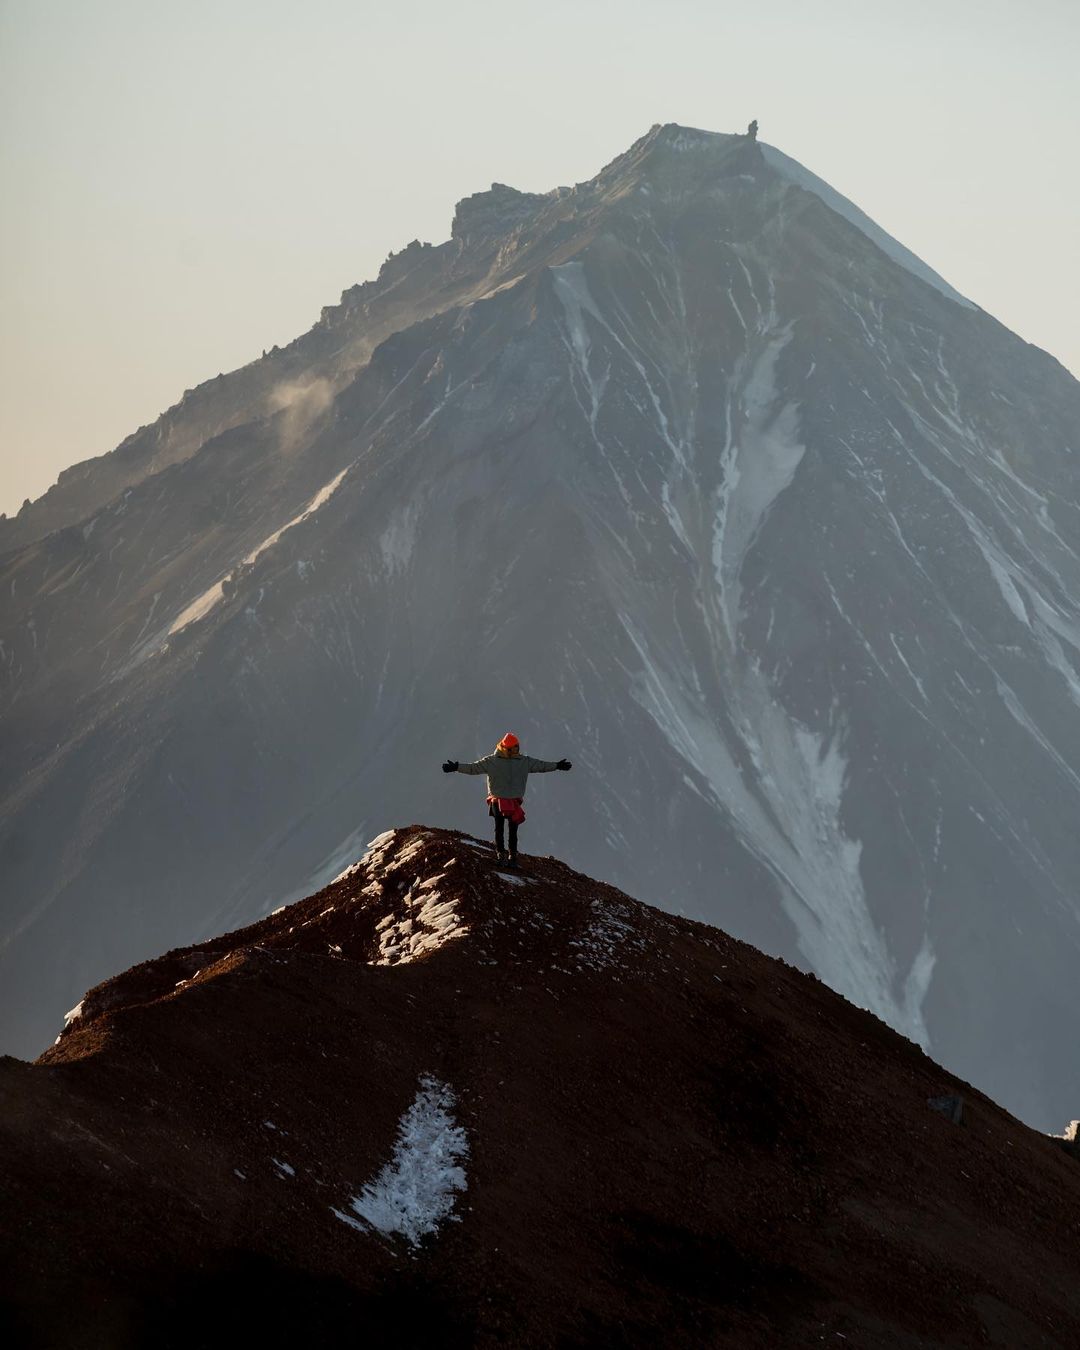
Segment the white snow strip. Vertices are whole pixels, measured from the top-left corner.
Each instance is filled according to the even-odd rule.
[[[1074,663],[1075,657],[1080,656],[1080,624],[1068,618],[1034,589],[1029,588],[1028,593],[1035,612],[1034,633],[1050,666],[1063,677],[1072,701],[1080,707],[1080,677]],[[1064,648],[1063,642],[1072,649],[1074,660],[1070,660]]]
[[[797,405],[790,402],[778,407],[776,368],[779,357],[794,332],[790,325],[772,336],[747,376],[741,395],[742,426],[732,431],[729,418],[728,442],[721,455],[724,477],[718,495],[713,537],[713,563],[727,635],[732,638],[738,624],[740,600],[739,576],[746,557],[778,496],[790,485],[806,450],[798,439]]]
[[[415,501],[410,501],[402,508],[392,514],[378,541],[385,571],[391,575],[402,573],[407,569],[416,542],[419,507]]]
[[[550,269],[568,321],[572,348],[589,390],[591,402],[590,424],[595,438],[598,412],[610,371],[610,364],[599,382],[593,377],[589,360],[590,348],[583,315],[587,313],[603,328],[634,367],[653,407],[661,434],[678,464],[685,464],[686,446],[674,437],[667,415],[642,363],[603,315],[590,293],[582,261],[572,261]]]
[[[995,675],[998,693],[1008,711],[1020,726],[1027,732],[1059,770],[1074,790],[1080,793],[1080,777],[1045,736],[1012,688],[1000,676]]]
[[[456,1194],[468,1188],[464,1166],[470,1152],[465,1129],[454,1121],[455,1097],[449,1086],[430,1075],[423,1075],[414,1101],[401,1118],[391,1161],[349,1201],[350,1213],[330,1207],[335,1216],[360,1231],[376,1230],[388,1234],[400,1234],[414,1248],[452,1214]]]
[[[896,263],[963,307],[973,309],[978,308],[953,288],[936,272],[879,226],[853,203],[797,162],[773,147],[759,142],[760,148],[765,161],[788,181],[815,194],[832,210],[855,226]]]
[[[903,995],[903,1007],[905,1019],[909,1025],[919,1025],[922,1020],[922,1008],[929,989],[936,960],[928,934],[924,934],[922,942],[905,979]]]
[[[290,1177],[295,1176],[295,1169],[289,1164],[273,1156],[272,1161],[279,1169],[282,1173]]]
[[[223,599],[224,591],[224,580],[217,582],[198,597],[181,612],[169,627],[166,636],[171,637],[191,624],[199,621],[207,616]]]
[[[890,642],[904,667],[924,701],[928,702],[924,686],[922,681],[912,668],[907,660],[895,634],[889,633]],[[839,609],[839,603],[833,590],[833,597]],[[830,591],[833,589],[830,582]]]
[[[1000,561],[998,556],[985,540],[980,531],[975,537],[993,577],[1009,609],[1020,622],[1030,627],[1030,621],[1022,599],[1009,573]]]
[[[348,471],[348,466],[321,488],[302,511],[271,534],[244,558],[238,566],[243,567],[253,565],[260,556],[273,546],[286,531],[305,520],[325,504],[338,488]],[[166,636],[172,636],[193,623],[205,618],[223,598],[226,577],[217,582],[188,605],[177,617],[169,628]],[[227,575],[232,576],[237,567]]]
[[[570,350],[576,359],[590,399],[588,414],[591,429],[595,438],[597,419],[608,376],[608,370],[598,379],[593,376],[590,363],[591,345],[584,318],[585,313],[596,315],[596,308],[589,293],[580,261],[552,268],[551,273],[566,316]]]
[[[64,1015],[65,1028],[81,1016],[83,1011],[83,1001],[80,1001],[76,1006]]]
[[[906,443],[897,429],[890,424],[893,435],[926,480],[935,485],[966,526],[1011,614],[1033,635],[1050,667],[1063,677],[1071,699],[1080,706],[1080,678],[1062,647],[1062,639],[1080,656],[1080,615],[1066,613],[1061,604],[1047,598],[1032,575],[1006,551],[984,523],[960,501],[956,493],[928,468]],[[1074,595],[1075,587],[1062,579],[1044,556],[1041,560],[1058,582],[1062,598]],[[964,624],[951,610],[950,615],[977,656],[983,656],[971,643]],[[941,451],[947,453],[940,441],[924,428]],[[1005,516],[999,503],[999,514]]]
[[[777,878],[783,908],[796,929],[800,948],[812,968],[831,986],[926,1048],[930,1044],[921,1009],[897,993],[898,974],[884,935],[873,921],[860,875],[861,843],[848,837],[841,819],[848,762],[843,752],[844,726],[834,708],[831,732],[814,732],[794,719],[772,694],[768,680],[756,662],[740,659],[729,668],[728,692],[737,733],[756,776],[755,791],[716,723],[702,708],[696,691],[687,688],[682,673],[686,663],[675,654],[653,655],[643,634],[626,614],[618,615],[643,665],[632,693],[680,757],[702,778],[715,802],[730,815],[741,839]],[[920,985],[917,979],[907,992],[913,994]]]

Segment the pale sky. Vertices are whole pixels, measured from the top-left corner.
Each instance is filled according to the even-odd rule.
[[[763,138],[823,177],[984,309],[1080,375],[1080,0],[620,0],[549,0],[525,7],[498,0],[290,0],[0,0],[0,512],[45,491],[62,467],[108,450],[195,385],[305,331],[345,287],[375,275],[383,258],[412,239],[445,240],[456,200],[499,180],[534,192],[586,179],[658,121],[733,133],[758,117]]]

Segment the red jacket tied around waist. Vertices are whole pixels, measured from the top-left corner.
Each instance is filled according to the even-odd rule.
[[[526,819],[522,804],[522,797],[516,797],[512,798],[489,795],[486,799],[490,807],[496,808],[500,814],[513,823],[519,825]]]

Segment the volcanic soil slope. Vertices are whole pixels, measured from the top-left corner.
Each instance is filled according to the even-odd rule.
[[[1080,1163],[928,1059],[919,1049],[815,980],[707,926],[661,913],[548,858],[526,858],[519,874],[498,870],[489,846],[460,833],[416,827],[387,832],[332,885],[248,928],[144,963],[90,991],[53,1047],[34,1063],[1,1060],[4,1344],[98,1348],[249,1343],[476,1346],[911,1347],[1074,1347],[1080,1343]],[[940,1096],[964,1097],[959,1124],[927,1104]]]

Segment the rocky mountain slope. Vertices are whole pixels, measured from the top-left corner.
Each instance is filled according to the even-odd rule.
[[[7,1345],[87,1347],[332,1343],[341,1335],[370,1345],[775,1347],[839,1344],[863,1348],[1068,1347],[1080,1342],[1080,1163],[934,1063],[920,1049],[815,980],[711,928],[649,908],[550,859],[529,857],[516,875],[496,869],[490,846],[454,832],[413,827],[386,833],[330,887],[247,928],[146,962],[90,991],[55,1046],[34,1063],[0,1060],[0,1141]],[[930,1098],[963,1096],[960,1123],[927,1105]]]
[[[474,758],[512,727],[532,754],[575,759],[573,780],[534,787],[529,831],[574,865],[806,966],[1044,1130],[1074,1114],[1080,1056],[1071,1009],[1080,952],[1080,484],[1077,467],[1080,386],[1049,356],[1020,342],[800,165],[749,139],[660,126],[584,184],[535,195],[498,185],[461,203],[445,244],[409,246],[288,348],[200,388],[113,454],[79,467],[0,530],[0,1025],[8,1048],[34,1055],[81,989],[143,956],[249,921],[329,880],[381,820],[424,818],[466,828],[480,804],[437,772],[440,758]]]

